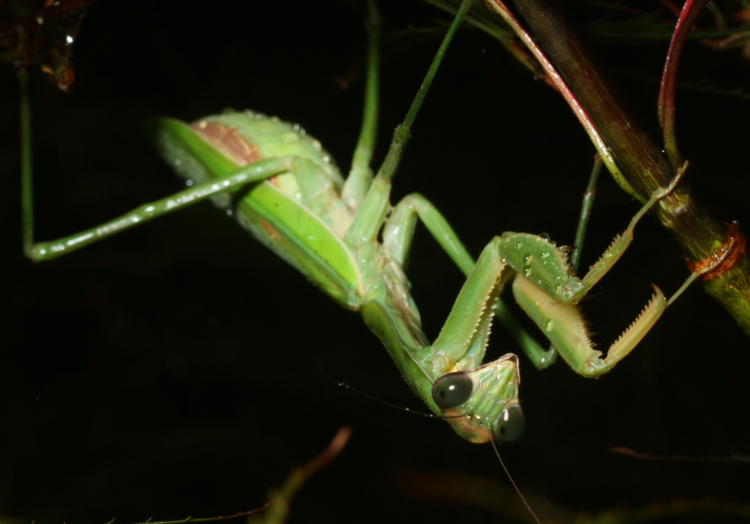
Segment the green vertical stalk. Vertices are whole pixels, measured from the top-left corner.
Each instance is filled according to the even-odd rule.
[[[17,74],[20,95],[19,114],[21,149],[20,153],[21,169],[21,194],[22,216],[22,239],[24,252],[28,257],[33,247],[34,233],[33,201],[32,158],[31,111],[28,90],[28,72],[22,67]]]

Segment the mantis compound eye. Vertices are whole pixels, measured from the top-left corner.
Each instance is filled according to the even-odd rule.
[[[505,408],[502,412],[499,420],[496,421],[493,431],[495,441],[502,443],[506,443],[515,441],[519,439],[523,433],[525,428],[525,417],[519,404],[514,404]]]
[[[432,397],[436,404],[442,409],[450,409],[459,406],[468,400],[471,395],[473,388],[473,383],[470,377],[465,372],[453,372],[440,377],[433,385],[432,390]]]

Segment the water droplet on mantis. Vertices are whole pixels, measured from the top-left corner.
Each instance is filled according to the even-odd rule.
[[[545,331],[547,332],[551,332],[554,328],[554,322],[552,319],[548,319],[545,325]]]

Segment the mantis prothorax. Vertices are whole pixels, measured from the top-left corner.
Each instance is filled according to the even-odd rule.
[[[421,194],[411,194],[393,206],[390,202],[391,183],[415,118],[444,53],[471,1],[464,0],[438,51],[403,123],[396,129],[387,157],[375,176],[369,166],[375,138],[378,89],[378,17],[372,5],[369,29],[370,50],[363,125],[348,178],[343,179],[319,143],[291,124],[252,111],[228,112],[188,124],[169,118],[151,122],[150,135],[169,164],[193,185],[173,195],[141,206],[109,222],[62,239],[34,244],[32,230],[30,123],[25,73],[21,71],[24,211],[26,255],[34,261],[50,260],[149,220],[209,198],[221,209],[232,211],[241,225],[344,307],[358,312],[389,352],[408,384],[436,415],[444,418],[461,436],[472,442],[507,441],[516,438],[524,427],[519,400],[519,373],[517,356],[509,353],[492,362],[483,363],[492,320],[497,310],[505,320],[508,314],[498,299],[507,283],[511,282],[515,299],[576,373],[595,377],[610,370],[637,345],[670,303],[658,289],[642,313],[604,355],[592,346],[577,304],[622,255],[631,241],[636,222],[673,187],[655,193],[583,278],[573,276],[564,251],[542,237],[524,233],[505,233],[492,239],[475,262],[441,213]],[[411,297],[404,268],[417,220],[421,220],[451,259],[468,276],[438,336],[431,344],[423,332],[418,308]],[[555,350],[545,351],[526,337],[522,348],[538,368],[549,364]]]

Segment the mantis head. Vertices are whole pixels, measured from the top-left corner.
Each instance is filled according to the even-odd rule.
[[[474,443],[485,443],[491,440],[498,442],[510,442],[520,437],[524,428],[524,418],[518,398],[520,378],[517,355],[509,353],[492,362],[474,369],[447,373],[435,381],[432,388],[432,396],[448,422],[460,436]]]

